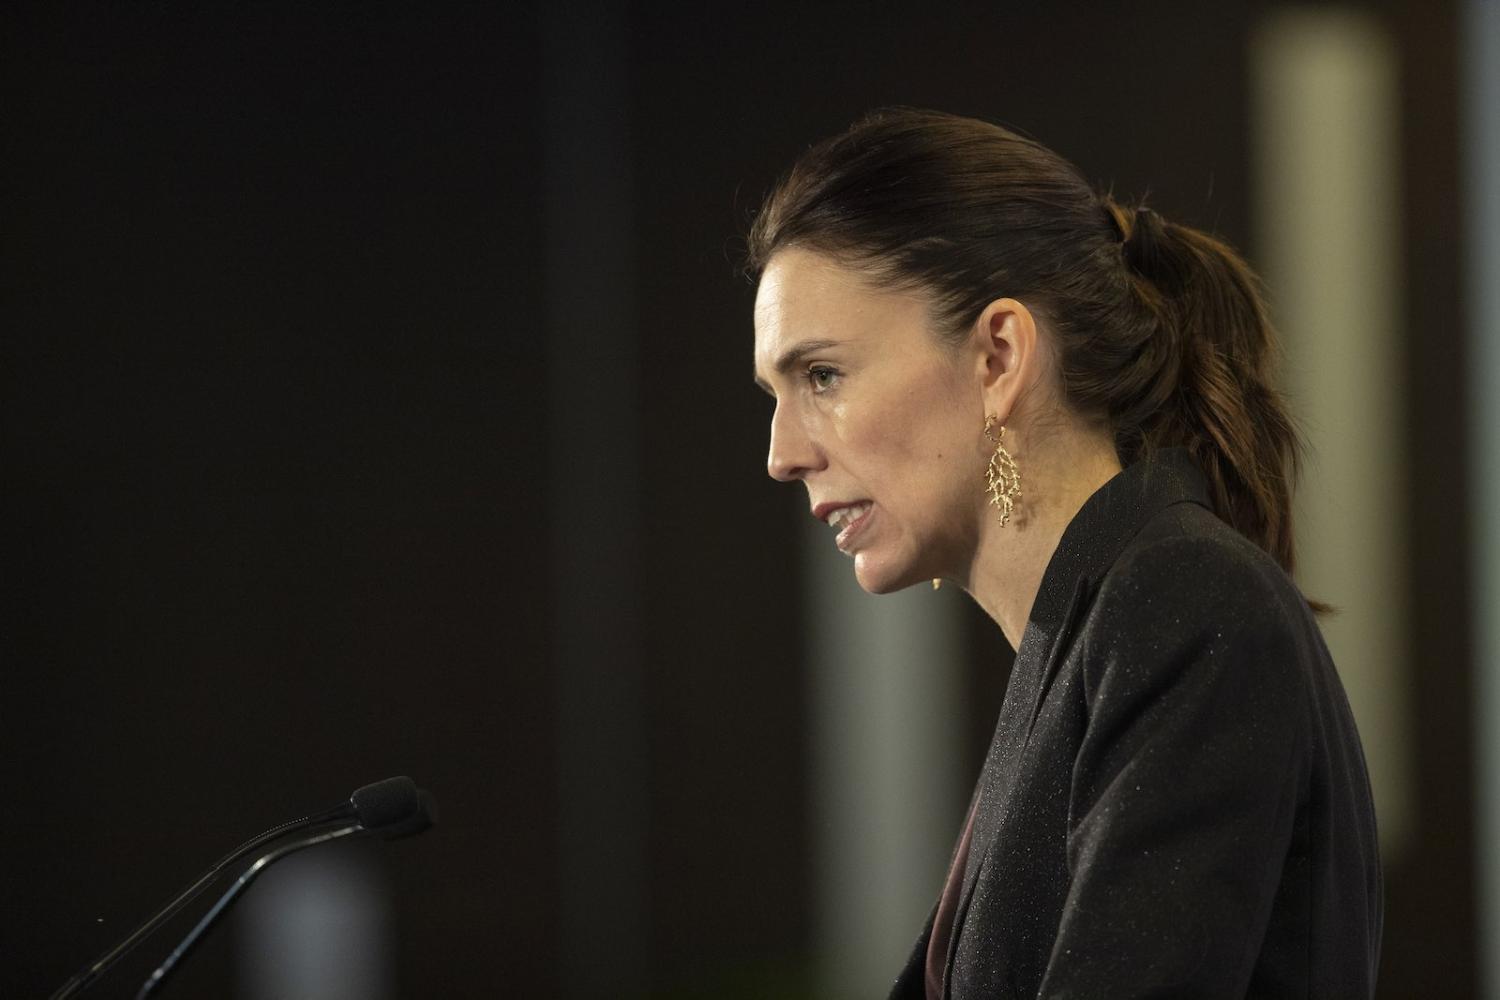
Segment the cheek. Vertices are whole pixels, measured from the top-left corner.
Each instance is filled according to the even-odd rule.
[[[852,404],[840,404],[833,407],[830,424],[850,463],[861,476],[872,478],[871,486],[900,480],[922,463],[928,448],[923,442],[922,426],[915,408],[888,401],[868,412]]]
[[[839,403],[830,409],[830,424],[855,468],[866,486],[881,492],[876,498],[891,506],[906,497],[930,507],[934,502],[954,496],[963,480],[963,470],[971,461],[970,435],[957,400],[961,398],[957,386],[934,380],[886,396],[881,404],[865,412],[851,404]]]

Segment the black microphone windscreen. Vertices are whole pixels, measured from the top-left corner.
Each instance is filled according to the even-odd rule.
[[[367,785],[355,791],[350,800],[357,820],[362,827],[368,830],[375,830],[408,820],[420,812],[421,804],[419,791],[414,781],[407,776],[397,776]]]
[[[408,816],[376,831],[385,839],[395,839],[420,833],[435,825],[437,818],[437,808],[434,798],[425,790],[419,790],[417,808]]]

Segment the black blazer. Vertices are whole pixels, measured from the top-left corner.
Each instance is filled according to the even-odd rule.
[[[1066,530],[1043,578],[1011,675],[995,734],[978,783],[971,844],[946,956],[945,998],[1368,997],[1373,993],[1382,923],[1382,888],[1371,794],[1358,735],[1342,688],[1310,608],[1275,561],[1212,514],[1203,477],[1185,452],[1173,449],[1128,468],[1090,498]],[[924,998],[924,967],[933,921],[931,916],[891,994],[893,1000]]]

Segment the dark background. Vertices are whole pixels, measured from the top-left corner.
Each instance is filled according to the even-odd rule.
[[[221,5],[150,3],[6,7],[0,49],[3,85],[3,566],[4,968],[5,996],[45,995],[233,844],[388,774],[411,773],[441,801],[441,826],[421,839],[357,852],[380,871],[396,917],[398,995],[800,996],[812,989],[813,951],[799,578],[791,553],[803,499],[763,475],[767,404],[749,382],[752,287],[735,273],[741,234],[759,198],[800,149],[876,105],[904,102],[989,117],[1036,135],[1123,198],[1147,194],[1164,215],[1216,230],[1250,251],[1247,35],[1265,4],[809,4],[773,1],[754,5]],[[1463,571],[1466,522],[1458,238],[1454,9],[1445,2],[1376,4],[1401,48],[1407,292],[1434,343],[1412,351],[1411,508],[1450,511],[1413,527],[1413,647],[1425,650],[1412,702],[1417,728],[1417,849],[1389,861],[1383,996],[1469,996],[1475,989],[1466,620],[1442,587]],[[1009,650],[978,614],[972,615],[969,738],[976,772],[997,709]],[[220,933],[184,969],[178,995],[224,995],[235,975],[230,933]],[[100,986],[98,996],[128,994],[181,928],[148,946]],[[589,871],[632,872],[584,911]]]

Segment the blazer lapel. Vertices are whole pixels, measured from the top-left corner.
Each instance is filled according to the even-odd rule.
[[[1029,715],[1026,732],[1028,742],[1052,683],[1071,647],[1076,628],[1092,602],[1093,586],[1088,576],[1080,576],[1077,581],[1061,627],[1054,636],[1042,667],[1041,675]]]

